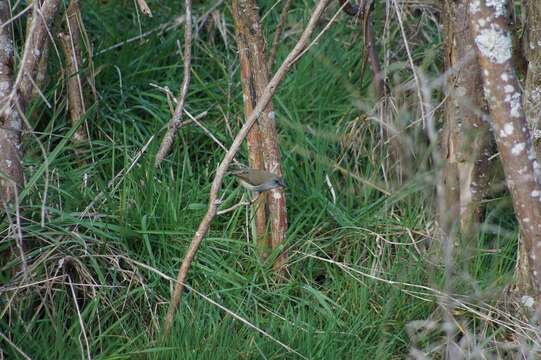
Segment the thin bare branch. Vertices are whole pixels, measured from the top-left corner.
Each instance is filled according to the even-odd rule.
[[[152,17],[152,13],[150,8],[146,2],[145,0],[137,0],[137,3],[141,11],[145,16]]]
[[[72,124],[77,124],[81,118],[85,115],[86,109],[80,72],[81,56],[81,34],[79,25],[79,21],[81,20],[78,0],[71,0],[66,11],[66,26],[69,33],[62,33],[58,34],[64,54],[66,62],[67,78],[68,108]],[[87,136],[83,125],[76,130],[72,140],[77,152],[79,152],[78,148],[87,141]]]
[[[392,0],[393,2],[399,25],[407,55],[408,59],[414,79],[416,84],[417,94],[419,101],[421,116],[424,126],[427,126],[427,117],[424,100],[423,96],[422,91],[421,81],[417,72],[416,68],[411,52],[408,40],[405,31],[402,17],[402,13],[397,0]]]
[[[330,0],[321,0],[316,6],[306,27],[302,35],[292,51],[289,54],[268,84],[254,109],[235,138],[232,144],[218,168],[212,184],[211,189],[208,209],[197,230],[180,268],[168,311],[165,319],[163,335],[166,337],[170,332],[176,311],[180,301],[184,287],[184,282],[194,257],[201,243],[209,229],[210,225],[216,214],[219,201],[218,197],[219,191],[228,168],[234,157],[239,150],[244,140],[250,129],[257,120],[273,96],[278,86],[289,71],[295,60],[307,45],[307,43],[327,5]]]
[[[255,325],[245,318],[244,318],[226,307],[218,303],[207,296],[206,295],[187,285],[185,285],[188,289],[209,303],[217,307],[229,315],[238,320],[249,327],[255,330],[272,341],[276,343],[288,351],[296,354],[301,358],[305,359],[307,358],[282,342],[278,340],[271,335]],[[159,270],[144,263],[139,262],[135,260],[124,256],[119,256],[124,260],[142,268],[148,271],[152,272],[165,279],[171,282],[171,283],[175,283],[177,281],[172,277],[168,276]]]
[[[1,332],[0,333],[0,338],[4,339],[4,341],[10,345],[13,349],[26,360],[32,360],[27,354],[5,335]]]
[[[190,82],[191,70],[191,55],[192,33],[192,0],[185,0],[185,16],[186,16],[184,40],[184,77],[181,90],[173,118],[171,119],[168,130],[163,139],[155,159],[155,166],[158,167],[169,152],[174,140],[177,131],[181,124],[183,112],[188,92]]]
[[[284,26],[287,20],[288,14],[289,14],[289,10],[293,0],[286,0],[283,6],[279,21],[276,27],[271,48],[268,59],[267,66],[268,71],[271,71],[275,61],[277,50],[279,46]]]

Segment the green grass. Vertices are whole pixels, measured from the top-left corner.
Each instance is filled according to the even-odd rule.
[[[52,76],[46,94],[56,105],[50,110],[38,102],[34,108],[38,138],[48,151],[48,167],[33,137],[25,137],[27,184],[22,210],[26,238],[34,247],[27,255],[32,269],[29,279],[11,278],[14,261],[3,268],[1,282],[7,284],[0,294],[0,332],[13,341],[13,345],[0,338],[0,347],[7,358],[22,358],[17,348],[36,359],[86,358],[88,352],[94,359],[275,359],[304,357],[314,359],[404,359],[413,345],[405,329],[412,320],[442,319],[435,292],[406,285],[415,284],[443,290],[444,272],[423,249],[433,227],[433,185],[434,173],[423,171],[387,196],[332,167],[338,161],[349,172],[385,187],[382,166],[385,161],[377,124],[365,118],[361,110],[374,108],[369,71],[359,80],[361,43],[356,26],[340,15],[337,25],[330,29],[284,81],[274,99],[287,189],[289,228],[286,243],[289,253],[287,280],[278,282],[269,264],[258,260],[250,228],[250,213],[244,208],[216,218],[189,272],[188,285],[224,307],[228,312],[188,290],[170,336],[161,342],[158,330],[168,306],[171,282],[138,262],[175,278],[180,263],[206,207],[212,176],[224,153],[201,129],[192,125],[182,128],[172,151],[160,169],[153,168],[154,156],[170,116],[166,96],[151,83],[178,91],[183,65],[175,42],[182,39],[182,28],[94,56],[97,99],[89,95],[87,122],[92,141],[83,156],[76,158],[70,142],[62,81]],[[243,118],[241,89],[231,17],[224,9],[229,41],[226,45],[218,32],[202,28],[194,42],[192,82],[186,108],[193,114],[210,111],[202,121],[225,146],[232,142],[223,117],[235,131],[239,129],[237,118]],[[474,304],[501,290],[513,272],[515,225],[511,220],[509,203],[502,199],[490,212],[487,221],[502,233],[483,232],[471,259],[457,277],[456,291],[469,296],[467,300]],[[132,1],[108,1],[101,5],[92,1],[84,4],[84,19],[95,53],[138,33],[138,23]],[[415,48],[414,59],[422,63],[429,75],[437,76],[440,66],[435,58],[442,39],[427,19],[422,28],[433,40]],[[149,1],[155,18],[140,20],[144,32],[181,13],[181,1]],[[404,69],[405,57],[398,51],[390,56],[394,85],[410,80],[411,74]],[[419,128],[408,133],[417,149],[415,168],[425,169],[428,153]],[[226,179],[222,191],[225,208],[239,201],[243,192],[232,179]],[[403,121],[416,121],[415,107],[408,103],[416,94],[406,94],[402,100],[399,117]],[[306,21],[312,1],[292,8],[290,25]],[[400,35],[393,26],[385,46],[400,50]],[[285,39],[277,57],[283,60],[298,34]],[[269,36],[279,14],[276,8],[265,20]],[[476,317],[468,313],[462,318],[475,332]],[[335,204],[324,177],[328,176],[337,195]],[[204,12],[209,4],[196,2],[195,15]],[[258,331],[236,318],[232,313],[257,327]],[[237,157],[246,161],[246,148]],[[147,151],[137,155],[150,140]]]

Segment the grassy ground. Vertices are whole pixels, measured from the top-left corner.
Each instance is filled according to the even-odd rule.
[[[47,166],[35,139],[28,135],[25,142],[27,182],[21,209],[27,238],[35,247],[27,256],[32,270],[28,278],[8,279],[13,263],[4,268],[0,314],[1,349],[7,358],[23,358],[19,350],[36,359],[113,358],[275,359],[279,358],[402,359],[416,346],[425,350],[442,342],[440,304],[446,281],[442,268],[424,250],[431,237],[434,219],[432,197],[435,173],[426,170],[429,154],[420,126],[407,132],[416,156],[408,166],[418,169],[403,186],[393,186],[377,122],[368,116],[375,106],[368,72],[359,80],[361,40],[356,36],[357,27],[342,16],[286,78],[274,100],[284,165],[290,226],[286,242],[290,253],[287,280],[277,281],[269,265],[258,260],[250,228],[250,214],[244,207],[216,219],[195,260],[189,276],[189,291],[177,316],[171,337],[157,342],[160,323],[167,308],[170,283],[164,276],[175,277],[181,259],[205,210],[212,175],[224,152],[196,125],[183,126],[173,150],[160,170],[154,169],[152,161],[170,114],[165,92],[152,84],[178,91],[183,67],[176,42],[182,39],[182,27],[101,53],[103,49],[164,23],[182,13],[180,1],[150,1],[154,19],[138,19],[131,1],[86,2],[84,6],[85,25],[94,50],[93,66],[97,93],[88,95],[88,127],[92,140],[83,156],[76,156],[69,142],[70,126],[66,119],[63,80],[51,76],[47,94],[54,107],[36,103],[33,116],[37,136],[47,151]],[[193,76],[187,105],[191,113],[209,112],[202,122],[226,147],[243,116],[237,57],[228,8],[221,7],[215,20],[225,20],[225,37],[220,33],[219,22],[200,28],[194,45]],[[491,201],[486,226],[466,264],[458,269],[452,283],[456,292],[468,295],[462,299],[476,309],[482,301],[494,299],[513,273],[515,225],[509,218],[509,202],[504,197]],[[414,61],[430,76],[438,76],[441,38],[429,14],[422,12],[411,29]],[[387,31],[378,23],[390,78],[397,87],[411,80],[398,30],[393,24]],[[291,33],[278,53],[283,60],[308,15],[312,2],[301,2],[293,8],[289,23]],[[490,334],[498,332],[460,305],[456,312],[465,333]],[[396,99],[398,120],[407,125],[418,119],[414,96],[406,92]],[[240,201],[243,192],[231,178],[223,184],[224,208]],[[270,35],[280,12],[275,8],[264,18],[265,27]],[[423,337],[407,333],[419,323],[435,325]],[[359,179],[370,181],[392,192],[388,197]],[[202,14],[210,4],[196,2],[195,14]],[[263,14],[270,10],[270,2],[263,2]],[[87,63],[84,70],[90,75],[92,67]],[[334,201],[327,177],[337,197]],[[472,341],[483,348],[483,339]],[[246,160],[245,149],[238,160]]]

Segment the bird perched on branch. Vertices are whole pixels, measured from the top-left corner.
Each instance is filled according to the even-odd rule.
[[[274,173],[262,170],[249,168],[244,168],[246,169],[235,170],[230,173],[235,176],[243,187],[251,191],[256,192],[264,192],[273,189],[286,186],[282,178],[275,174]]]

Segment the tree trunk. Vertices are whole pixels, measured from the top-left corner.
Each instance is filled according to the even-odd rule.
[[[525,111],[528,122],[532,131],[535,146],[539,151],[541,135],[541,67],[541,2],[534,0],[529,0],[527,10],[526,8],[528,37],[529,41],[527,54],[528,62],[528,68],[525,85]]]
[[[234,0],[232,4],[233,14],[235,20],[236,36],[241,66],[241,78],[244,96],[244,105],[246,118],[251,113],[269,80],[269,76],[264,51],[265,43],[260,24],[258,9],[254,0]],[[256,223],[258,248],[262,257],[267,257],[269,248],[273,250],[279,247],[284,239],[287,228],[287,218],[285,196],[283,189],[279,187],[261,195],[257,205]],[[252,129],[247,139],[249,148],[250,165],[255,168],[263,168],[280,176],[282,175],[277,134],[275,124],[275,117],[271,102],[261,114],[256,125]],[[277,270],[282,269],[286,255],[285,251],[279,255],[274,264],[274,268]],[[270,239],[267,230],[267,215],[270,225]]]
[[[482,94],[482,82],[479,64],[474,55],[474,47],[466,12],[466,0],[447,1],[444,7],[445,15],[445,67],[451,74],[448,79],[446,92],[448,97],[445,108],[445,124],[443,134],[443,160],[445,161],[442,179],[444,191],[444,204],[440,206],[440,224],[445,235],[449,236],[453,229],[460,232],[461,238],[473,240],[477,233],[477,226],[481,219],[482,211],[480,203],[488,186],[489,157],[492,153],[492,137],[488,125],[481,117],[481,109],[486,108]]]
[[[443,165],[440,185],[443,190],[439,196],[438,201],[438,218],[439,226],[443,236],[450,239],[455,237],[455,233],[458,227],[457,219],[459,218],[460,200],[460,190],[458,172],[455,149],[457,145],[458,131],[456,112],[454,110],[454,104],[449,93],[449,97],[445,103],[444,120],[441,141],[441,149]],[[455,25],[452,17],[455,11],[453,0],[447,0],[443,8],[444,50],[444,68],[446,72],[453,67],[454,39],[454,33]],[[450,93],[456,80],[451,76],[448,81],[446,92]]]
[[[0,21],[2,25],[0,28],[0,101],[1,107],[0,118],[2,125],[0,128],[0,195],[3,207],[9,206],[14,203],[17,190],[23,185],[23,180],[21,137],[21,119],[17,111],[12,108],[10,97],[13,90],[13,62],[14,50],[10,25],[2,26],[11,19],[9,1],[0,1]]]
[[[239,50],[241,81],[243,92],[245,118],[250,115],[257,102],[256,86],[255,81],[261,78],[257,73],[265,70],[261,67],[265,63],[257,64],[260,66],[253,66],[251,65],[259,60],[257,53],[253,54],[252,50],[259,51],[263,49],[252,49],[249,42],[255,37],[249,30],[249,22],[254,19],[247,19],[248,15],[245,12],[248,7],[245,1],[232,1],[232,10],[235,23],[235,29],[237,45]],[[271,248],[266,226],[266,197],[262,193],[255,204],[255,232],[258,254],[263,258],[267,257]],[[260,169],[265,169],[264,165],[261,134],[258,121],[250,131],[247,137],[249,163],[251,168]]]
[[[525,95],[524,104],[526,116],[533,139],[534,147],[538,156],[540,155],[541,123],[540,113],[541,109],[541,43],[537,39],[541,39],[541,3],[537,0],[529,0],[525,10],[527,17],[526,23],[527,37],[530,41],[527,47],[527,53],[528,67],[525,85]],[[529,292],[532,286],[529,274],[528,257],[525,246],[519,246],[517,261],[516,285],[521,292]]]
[[[32,97],[36,98],[35,97],[39,95],[39,92],[46,83],[47,81],[47,70],[49,50],[50,48],[49,40],[46,40],[43,47],[43,54],[41,57],[38,67],[35,81],[37,86],[33,88],[33,92]],[[26,37],[28,37],[31,31],[32,27],[33,16],[33,12],[28,12],[26,24]],[[28,0],[28,5],[33,4],[33,0]]]
[[[469,18],[477,55],[481,66],[484,89],[490,112],[491,124],[499,151],[516,215],[520,226],[522,243],[528,255],[531,281],[534,287],[532,293],[538,301],[541,282],[541,188],[539,181],[540,169],[523,108],[521,88],[512,61],[512,41],[508,23],[507,1],[469,0]]]
[[[33,4],[33,15],[24,46],[24,50],[20,63],[20,67],[15,80],[13,80],[14,68],[13,62],[14,52],[11,30],[12,24],[8,24],[0,27],[0,170],[0,195],[1,205],[9,216],[13,211],[13,206],[17,206],[17,193],[24,183],[22,160],[21,130],[23,126],[22,115],[31,99],[34,92],[39,64],[43,56],[43,49],[54,17],[58,10],[59,0],[46,0],[40,7],[37,2]],[[4,25],[11,20],[10,6],[8,1],[0,0],[0,23]],[[25,266],[24,253],[24,244],[21,237],[17,245],[21,253],[21,260],[23,264],[23,271]],[[8,258],[12,255],[8,254]]]

